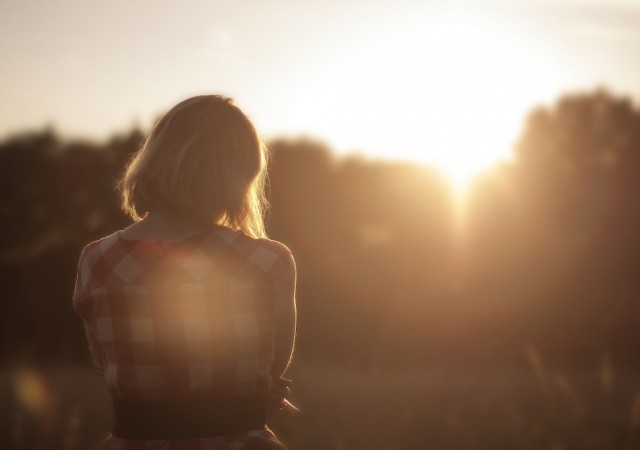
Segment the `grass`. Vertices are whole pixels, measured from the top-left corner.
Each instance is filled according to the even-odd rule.
[[[343,367],[300,365],[292,367],[294,401],[302,410],[301,414],[281,416],[270,425],[291,450],[423,449],[456,450],[485,449],[604,450],[609,449],[632,450],[640,447],[640,379],[635,371],[615,371],[608,357],[592,369],[552,370],[546,367],[535,349],[529,349],[529,366],[516,369],[473,369],[429,368],[397,370],[361,370]],[[10,367],[0,371],[0,449],[96,449],[109,432],[112,417],[109,398],[99,375],[90,367],[65,366],[40,369],[29,367]]]

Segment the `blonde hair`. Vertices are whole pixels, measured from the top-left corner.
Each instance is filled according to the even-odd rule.
[[[203,95],[186,99],[172,108],[157,122],[137,153],[132,158],[117,185],[122,195],[122,209],[136,221],[142,220],[152,210],[162,208],[197,221],[222,225],[241,231],[255,238],[265,237],[264,217],[268,204],[265,196],[266,174],[268,152],[250,120],[229,98],[217,95]]]

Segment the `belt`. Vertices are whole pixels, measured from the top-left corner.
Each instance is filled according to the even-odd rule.
[[[249,397],[233,398],[148,400],[126,399],[112,397],[115,419],[112,434],[118,438],[140,440],[171,440],[199,438],[237,433],[250,430],[263,428],[266,424],[266,396],[261,395]]]

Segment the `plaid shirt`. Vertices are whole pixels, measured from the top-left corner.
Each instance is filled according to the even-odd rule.
[[[274,359],[274,307],[280,296],[290,295],[290,279],[295,270],[293,257],[286,245],[267,239],[254,239],[223,226],[214,227],[181,240],[130,240],[123,237],[120,231],[87,245],[80,256],[73,302],[74,310],[83,320],[94,363],[104,377],[108,391],[118,398],[153,399],[235,397],[267,392],[273,383],[271,370]],[[191,440],[189,448],[208,449],[281,448],[259,445],[260,441],[277,442],[269,430],[260,430],[234,437],[223,446],[219,438],[215,446],[205,439]],[[110,436],[105,443],[115,444],[105,448],[142,448],[124,445],[128,441]],[[184,446],[187,442],[170,441]]]

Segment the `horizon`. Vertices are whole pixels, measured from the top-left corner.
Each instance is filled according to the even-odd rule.
[[[212,92],[230,96],[252,119],[265,140],[306,137],[326,143],[337,155],[359,155],[368,159],[397,160],[438,167],[461,189],[475,176],[510,158],[528,114],[536,108],[552,106],[562,95],[605,89],[614,95],[640,102],[640,63],[634,55],[640,54],[640,4],[627,1],[541,1],[527,0],[395,2],[326,2],[322,5],[299,4],[291,0],[283,0],[266,5],[256,1],[242,7],[224,2],[190,1],[186,7],[147,1],[131,4],[120,0],[106,7],[70,0],[60,5],[37,1],[0,5],[1,43],[7,67],[0,88],[0,138],[25,131],[50,127],[65,138],[100,142],[135,128],[148,131],[153,122],[176,102],[191,95]]]

